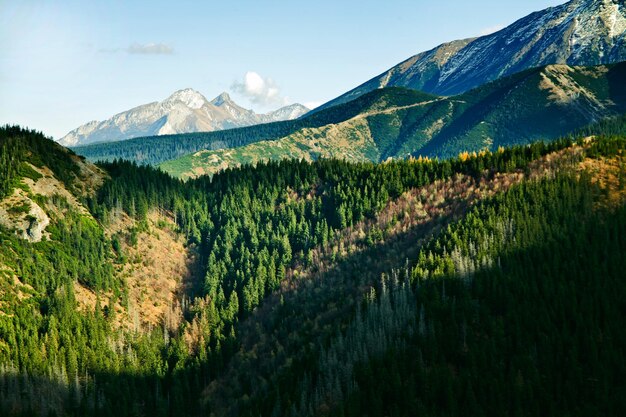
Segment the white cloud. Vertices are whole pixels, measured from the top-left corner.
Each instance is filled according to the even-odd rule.
[[[322,101],[309,101],[311,102],[307,102],[303,103],[304,106],[311,110],[312,110],[325,103]]]
[[[163,43],[151,43],[143,44],[135,43],[126,48],[126,52],[130,54],[141,54],[164,55],[170,55],[174,53],[174,49],[170,46]]]
[[[275,82],[270,78],[265,78],[253,71],[247,71],[242,81],[237,81],[232,84],[231,88],[233,91],[242,95],[249,99],[252,103],[263,106],[283,106],[289,104],[289,98],[282,96],[279,88]]]
[[[501,24],[500,24],[489,27],[483,28],[480,32],[480,36],[485,36],[496,32],[504,28],[505,26]]]
[[[144,55],[171,55],[174,53],[174,49],[170,46],[166,44],[162,43],[150,43],[144,44],[134,43],[129,46],[125,48],[102,48],[98,49],[98,52],[103,53],[116,53],[125,52],[129,54]]]

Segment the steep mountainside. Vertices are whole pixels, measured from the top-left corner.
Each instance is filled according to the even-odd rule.
[[[187,177],[213,173],[228,167],[270,159],[299,158],[310,160],[333,157],[355,161],[383,161],[390,157],[401,158],[409,156],[450,157],[465,151],[477,151],[558,138],[591,123],[626,112],[626,63],[611,66],[581,67],[555,65],[529,70],[492,82],[461,95],[447,98],[430,96],[404,89],[392,88],[376,90],[344,105],[336,106],[304,118],[301,123],[309,121],[331,122],[319,127],[303,128],[282,138],[259,142],[235,149],[207,150],[160,164],[162,168],[176,176]]]
[[[562,5],[534,13],[493,34],[482,37],[451,42],[414,56],[341,96],[314,110],[315,111],[346,102],[375,89],[394,86],[406,87],[441,95],[456,95],[495,79],[534,67],[556,64],[563,64],[585,66],[614,63],[626,60],[626,6],[622,0],[573,0]]]
[[[61,146],[27,131],[22,131],[18,128],[1,128],[0,134],[5,170],[1,175],[2,190],[0,190],[0,226],[12,231],[18,236],[30,242],[39,242],[50,237],[48,227],[51,223],[51,218],[64,218],[65,212],[70,211],[89,217],[89,212],[83,203],[86,198],[93,196],[96,190],[104,181],[106,175],[101,169]]]
[[[164,101],[146,104],[118,114],[107,120],[101,122],[95,121],[90,122],[75,129],[59,140],[62,145],[67,146],[85,145],[90,143],[116,141],[137,137],[157,135],[168,135],[180,133],[214,131],[277,121],[295,119],[308,112],[307,108],[297,103],[266,114],[257,114],[253,111],[242,108],[232,101],[228,94],[224,93],[209,102],[206,98],[196,91],[188,88],[174,93]]]
[[[126,303],[116,305],[118,316],[114,325],[137,329],[143,325],[159,325],[163,312],[173,304],[173,294],[182,289],[182,280],[191,278],[193,252],[185,246],[173,227],[172,219],[163,212],[145,212],[145,222],[142,226],[119,209],[111,213],[105,224],[98,223],[93,213],[91,201],[108,178],[108,173],[40,134],[17,128],[0,128],[0,154],[3,166],[8,169],[2,173],[2,189],[0,193],[0,237],[5,247],[0,252],[0,270],[16,275],[18,287],[25,285],[23,273],[11,260],[12,252],[25,245],[22,241],[39,244],[33,249],[32,254],[46,257],[47,251],[64,253],[69,240],[75,239],[77,246],[88,236],[88,245],[103,244],[108,238],[116,242],[119,260],[132,257],[134,262],[120,262],[103,277],[96,274],[79,275],[73,285],[79,309],[90,311],[96,306],[96,291],[122,280],[128,288]],[[101,246],[104,262],[112,260],[113,251],[109,252]],[[75,231],[69,232],[69,227],[77,227]],[[142,262],[140,267],[135,266],[138,260]],[[127,240],[134,240],[134,244],[129,244]],[[4,165],[8,159],[12,164]]]

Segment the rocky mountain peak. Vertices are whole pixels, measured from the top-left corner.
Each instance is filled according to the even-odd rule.
[[[201,94],[195,90],[190,88],[186,88],[175,92],[171,95],[164,101],[167,103],[176,102],[176,101],[184,103],[188,107],[194,109],[198,109],[202,107],[207,101],[205,97]]]
[[[299,117],[309,109],[299,105],[294,105],[265,114],[258,114],[251,110],[246,109],[236,104],[225,91],[210,102],[199,92],[191,88],[185,88],[172,93],[169,97],[162,101],[142,105],[118,114],[104,121],[94,121],[78,127],[59,140],[59,143],[65,146],[78,146],[101,142],[117,141],[136,137],[197,132],[204,132],[213,131],[293,119]]]
[[[233,104],[233,102],[231,98],[228,93],[224,92],[218,96],[211,101],[211,105],[212,104],[219,107],[224,105],[225,104]]]
[[[274,118],[287,120],[296,119],[304,115],[310,111],[308,108],[298,103],[293,103],[295,104],[288,105],[268,114]]]

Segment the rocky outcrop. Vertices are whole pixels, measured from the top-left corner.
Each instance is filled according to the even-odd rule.
[[[50,219],[46,212],[36,203],[30,198],[24,190],[20,189],[16,189],[13,195],[0,202],[0,224],[6,228],[13,231],[22,238],[31,242],[40,242],[47,234],[44,229],[50,224]]]

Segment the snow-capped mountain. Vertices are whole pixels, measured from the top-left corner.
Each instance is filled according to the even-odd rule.
[[[105,121],[92,121],[73,130],[58,141],[65,146],[76,146],[100,142],[117,141],[136,137],[211,131],[248,126],[256,124],[295,119],[310,111],[305,107],[299,104],[294,104],[266,114],[258,114],[251,110],[245,109],[236,104],[227,93],[223,93],[209,102],[203,95],[196,91],[188,88],[174,93],[163,101],[146,104],[118,114]]]
[[[452,95],[459,94],[490,81],[534,67],[555,64],[580,65],[585,66],[614,63],[626,60],[626,0],[573,0],[562,5],[536,12],[495,33],[481,37],[450,42],[414,56],[358,87],[316,109],[315,111],[352,100],[361,95],[378,88],[397,86],[411,88],[441,95]]]
[[[291,120],[296,119],[300,117],[309,112],[308,108],[300,104],[296,103],[291,105],[286,106],[262,116],[263,117],[267,117],[273,121],[280,120]]]

